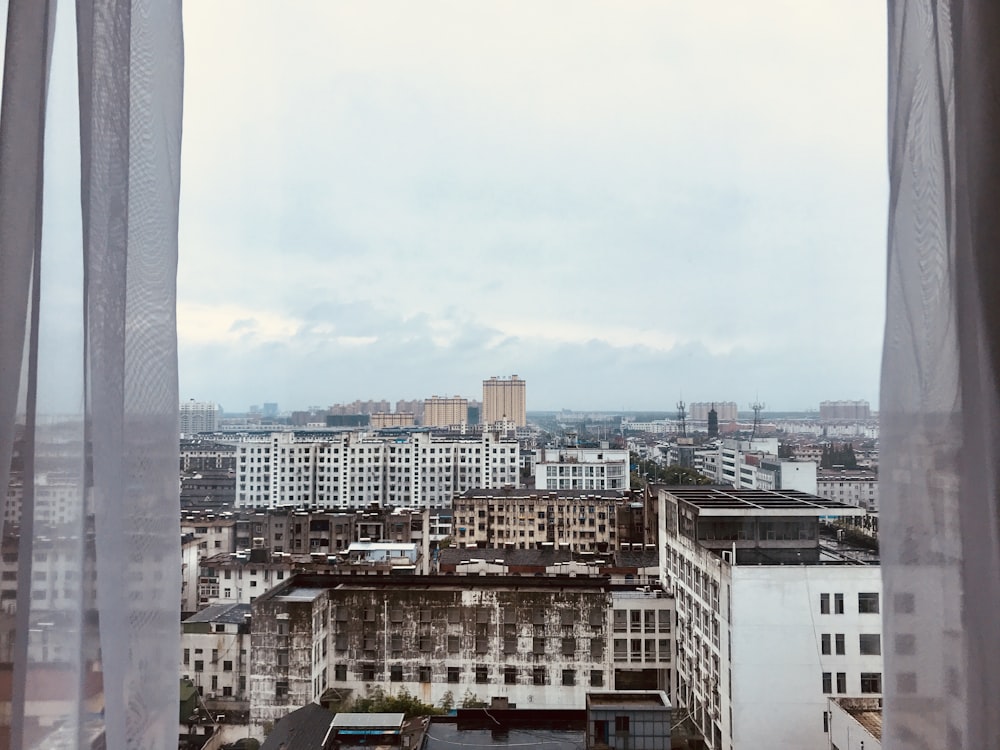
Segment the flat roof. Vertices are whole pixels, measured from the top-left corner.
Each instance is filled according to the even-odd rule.
[[[699,516],[731,517],[744,515],[785,517],[792,516],[866,516],[866,510],[837,501],[794,490],[758,490],[713,486],[669,486],[661,489],[684,503],[697,509]]]
[[[670,708],[670,704],[664,691],[610,691],[612,692],[588,693],[586,698],[588,707],[652,708]]]
[[[328,589],[299,586],[293,586],[288,591],[280,593],[273,598],[280,601],[288,601],[311,602],[324,593]]]
[[[405,718],[405,713],[363,713],[337,712],[330,726],[337,728],[388,728],[397,729],[401,727]]]
[[[185,623],[209,623],[232,624],[244,624],[246,615],[251,615],[251,604],[244,604],[230,603],[228,604],[217,604],[211,605],[200,611],[183,621]]]

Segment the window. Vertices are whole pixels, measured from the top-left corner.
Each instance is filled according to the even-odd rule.
[[[547,673],[545,667],[534,667],[532,674],[532,680],[534,686],[547,685]]]
[[[517,668],[510,666],[504,666],[504,684],[513,685],[517,683]]]
[[[874,592],[870,593],[863,592],[858,594],[858,611],[862,614],[878,614],[880,610],[879,605],[879,594]]]
[[[186,647],[183,651],[183,664],[188,665],[190,661],[190,649]]]
[[[391,665],[390,670],[390,681],[395,682],[401,682],[403,679],[403,670],[402,665]]]
[[[204,660],[195,660],[194,665],[194,672],[200,672],[204,671]]]
[[[825,593],[820,595],[820,614],[830,614],[830,595]]]
[[[275,698],[278,700],[285,700],[288,696],[288,679],[278,679],[275,684]]]
[[[906,672],[897,674],[896,679],[897,691],[901,694],[913,694],[917,692],[917,677],[915,673],[911,672]]]
[[[488,681],[488,669],[486,665],[476,665],[475,670],[475,682],[478,684],[486,684]]]
[[[862,673],[861,674],[861,694],[870,694],[874,693],[879,694],[882,692],[882,677],[881,673]]]
[[[604,683],[604,674],[602,670],[591,670],[590,675],[590,687],[603,687]]]
[[[223,671],[232,671],[233,669],[233,663],[231,660],[227,660],[223,662]]]
[[[576,671],[572,669],[563,669],[562,672],[562,685],[567,686],[574,686],[576,683]]]
[[[562,639],[561,651],[563,655],[571,656],[571,655],[575,654],[576,648],[576,643],[575,638],[568,637]]]
[[[422,666],[418,668],[418,681],[421,683],[430,683],[432,676],[432,668],[429,666]]]
[[[915,636],[912,634],[896,634],[895,639],[895,653],[899,655],[911,655],[915,654]]]
[[[838,593],[834,595],[834,614],[844,614],[844,594]]]
[[[835,634],[835,653],[838,655],[845,655],[845,634]]]
[[[347,681],[347,668],[345,664],[337,664],[334,668],[334,679],[337,681]]]
[[[831,655],[831,639],[830,634],[821,634],[821,655]]]
[[[894,608],[896,613],[903,614],[913,614],[915,607],[914,595],[911,593],[896,593],[894,596]]]
[[[836,676],[837,690],[838,694],[845,694],[847,691],[847,686],[846,673],[838,672]]]
[[[880,655],[881,651],[880,634],[861,634],[859,637],[859,651],[861,655]]]
[[[449,653],[458,653],[460,649],[460,640],[459,636],[448,636],[447,644],[447,648]]]
[[[362,665],[362,679],[365,681],[371,681],[375,679],[375,665],[372,663],[366,663]]]
[[[832,694],[833,691],[832,686],[832,673],[828,672],[824,672],[822,675],[822,692],[825,694]]]
[[[460,679],[460,667],[447,667],[447,683],[458,683]]]
[[[626,716],[615,716],[615,730],[616,734],[627,734],[630,730],[630,717]]]

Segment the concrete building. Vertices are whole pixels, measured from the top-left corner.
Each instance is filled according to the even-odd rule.
[[[689,713],[713,750],[770,748],[823,750],[829,747],[827,702],[830,695],[881,697],[881,576],[876,553],[869,549],[848,547],[825,535],[821,520],[832,516],[853,517],[864,513],[857,508],[797,492],[771,492],[709,487],[659,488],[663,583],[676,597],[678,626],[677,691],[673,699],[678,712]]]
[[[555,548],[604,552],[616,548],[615,506],[623,501],[623,494],[617,491],[577,490],[549,491],[525,490],[496,491],[485,489],[469,490],[454,499],[454,519],[455,541],[459,546],[472,547]]]
[[[688,405],[688,418],[693,421],[698,422],[707,422],[709,412],[714,408],[717,414],[718,420],[721,423],[738,421],[738,408],[736,402],[728,401],[722,401],[718,402],[694,402]]]
[[[669,750],[671,746],[671,706],[666,694],[661,691],[616,691],[588,693],[586,697],[587,727],[586,750]]]
[[[526,382],[514,374],[510,378],[502,378],[495,376],[483,381],[482,418],[482,424],[489,426],[502,420],[510,420],[518,427],[527,427],[526,410]]]
[[[629,489],[629,455],[627,450],[616,450],[604,448],[543,448],[536,450],[534,466],[535,488],[539,490],[614,490],[623,492]]]
[[[249,604],[214,604],[182,621],[182,644],[181,674],[191,680],[200,693],[210,712],[242,713],[244,720],[249,708],[248,679],[250,672],[251,612]]]
[[[180,472],[220,471],[233,471],[236,465],[235,454],[235,448],[232,444],[215,440],[196,438],[188,438],[180,440]]]
[[[839,401],[824,401],[820,403],[820,420],[871,420],[870,402],[863,400],[852,401],[846,400]]]
[[[879,504],[878,474],[870,470],[855,470],[835,469],[833,470],[822,470],[818,473],[816,481],[817,487],[816,494],[821,497],[834,500],[865,509],[870,512],[878,512]]]
[[[780,490],[793,490],[815,495],[817,464],[813,462],[778,458],[778,438],[757,438],[752,440],[726,439],[716,444],[714,448],[700,451],[703,473],[717,483],[745,489]]]
[[[415,425],[415,415],[411,412],[375,412],[370,415],[370,427],[373,429],[382,429],[396,427],[411,427]]]
[[[418,576],[403,580],[388,576],[297,576],[254,601],[251,658],[257,669],[251,676],[251,724],[258,726],[281,717],[293,707],[319,700],[329,688],[359,696],[376,684],[388,691],[405,689],[426,703],[440,704],[449,694],[455,702],[470,694],[488,702],[495,697],[536,708],[583,708],[588,688],[670,690],[673,678],[673,600],[655,591],[616,592],[605,578],[496,577]]]
[[[446,428],[467,425],[469,420],[468,411],[469,404],[467,399],[456,396],[450,398],[434,396],[424,401],[423,418],[422,425],[429,427]]]
[[[221,415],[221,409],[218,404],[192,400],[181,402],[179,407],[180,421],[180,435],[188,436],[203,432],[215,432],[218,428]]]
[[[494,488],[517,485],[519,443],[488,431],[476,436],[438,437],[426,432],[415,432],[379,438],[365,433],[335,433],[318,440],[313,434],[275,433],[266,438],[247,439],[237,444],[236,506],[259,509],[286,506],[315,506],[322,509],[344,510],[375,507],[450,508],[453,496],[473,487]]]

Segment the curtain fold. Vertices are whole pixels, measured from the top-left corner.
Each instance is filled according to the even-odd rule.
[[[5,744],[15,748],[89,747],[96,742],[111,748],[173,748],[177,745],[180,578],[176,319],[175,313],[183,61],[179,0],[85,0],[61,5],[59,12],[75,18],[79,111],[79,202],[81,231],[76,320],[65,320],[60,276],[52,270],[67,263],[67,241],[57,231],[42,237],[43,177],[70,166],[45,162],[47,87],[55,21],[55,1],[10,0],[0,131],[0,475],[21,491],[21,516],[4,528],[4,558],[17,548],[17,602],[0,601],[0,644],[14,664],[12,710]],[[81,354],[68,360],[59,345],[74,337]]]
[[[1000,688],[1000,653],[995,644],[1000,603],[1000,534],[997,474],[1000,301],[993,289],[1000,266],[1000,221],[995,217],[1000,191],[1000,100],[1000,52],[997,47],[1000,13],[992,0],[890,0],[889,5],[889,209],[887,303],[880,408],[881,553],[884,582],[885,704],[883,743],[886,748],[1000,748],[1000,716],[995,707]]]

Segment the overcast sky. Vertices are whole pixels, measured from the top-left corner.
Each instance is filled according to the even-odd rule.
[[[215,0],[185,3],[186,76],[178,295],[181,397],[220,401],[229,412],[271,400],[288,409],[368,398],[480,397],[482,378],[516,373],[527,380],[528,409],[672,409],[677,400],[734,400],[744,409],[757,396],[773,409],[815,409],[823,399],[863,398],[877,404],[884,298],[886,182],[885,6],[868,0],[760,2],[406,1]]]

